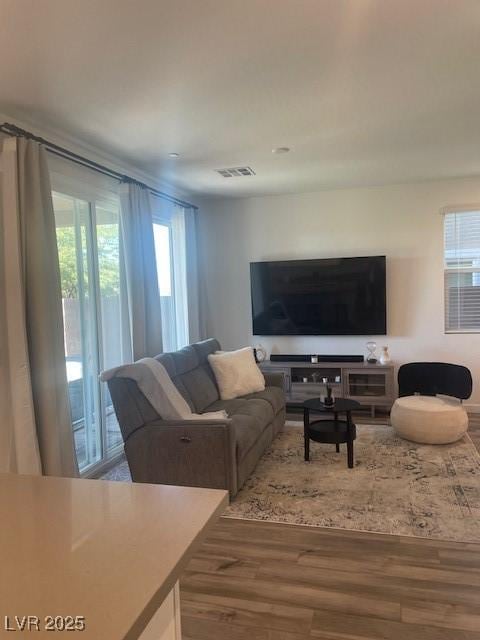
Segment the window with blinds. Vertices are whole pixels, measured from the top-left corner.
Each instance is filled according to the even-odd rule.
[[[479,210],[453,212],[445,214],[444,227],[444,271],[445,293],[445,331],[455,333],[480,332],[480,207]]]

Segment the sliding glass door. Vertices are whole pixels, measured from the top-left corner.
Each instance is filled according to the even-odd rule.
[[[102,370],[131,361],[127,308],[124,293],[124,280],[121,264],[119,209],[118,203],[114,201],[78,198],[67,194],[53,193],[61,278],[67,376],[68,380],[73,431],[79,468],[83,472],[117,454],[121,449],[122,439],[107,387],[97,379]]]
[[[175,351],[179,347],[177,339],[175,298],[174,291],[174,279],[172,255],[171,228],[169,223],[155,221],[153,225],[156,258],[160,297],[163,348],[165,352]]]
[[[161,309],[163,347],[165,352],[177,350],[189,344],[187,292],[186,271],[185,225],[183,208],[164,202],[154,211],[153,226]]]

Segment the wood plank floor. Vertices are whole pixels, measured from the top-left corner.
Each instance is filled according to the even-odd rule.
[[[181,581],[183,640],[480,640],[480,545],[337,530],[221,518],[186,570]],[[480,451],[480,416],[472,416],[470,434]],[[357,417],[357,422],[373,422],[370,417]],[[374,422],[386,422],[380,415]]]

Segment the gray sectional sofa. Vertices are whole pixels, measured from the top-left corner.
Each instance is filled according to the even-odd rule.
[[[176,352],[159,355],[157,359],[164,365],[176,386],[195,414],[225,409],[229,417],[224,421],[164,421],[156,412],[133,380],[125,378],[113,378],[107,382],[124,441],[127,460],[133,481],[228,489],[231,497],[235,496],[255,467],[262,454],[285,424],[285,399],[282,374],[265,374],[266,386],[264,391],[231,400],[222,401],[207,356],[221,348],[216,339],[209,339],[186,347]]]

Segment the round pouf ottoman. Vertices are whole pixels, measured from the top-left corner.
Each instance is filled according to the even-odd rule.
[[[453,398],[414,395],[401,397],[396,400],[391,411],[391,423],[398,435],[405,439],[424,444],[445,444],[454,442],[461,438],[466,432],[468,427],[468,415],[460,402]]]

